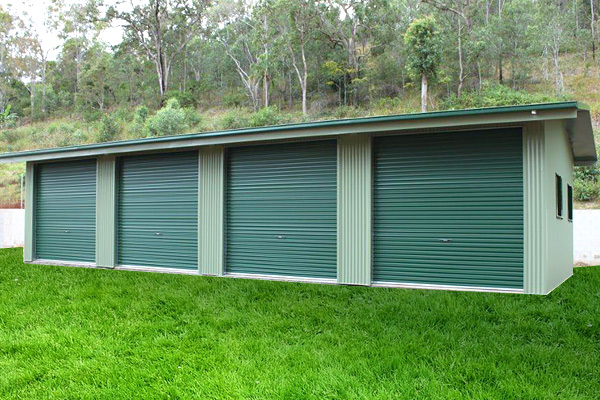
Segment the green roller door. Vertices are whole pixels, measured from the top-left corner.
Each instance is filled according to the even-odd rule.
[[[228,273],[237,273],[322,278],[336,278],[336,141],[322,141],[318,142],[253,146],[230,149],[228,153],[227,204],[227,242],[226,266]]]
[[[124,157],[119,160],[118,218],[117,252],[119,265],[154,267],[198,269],[198,151],[193,152],[156,154]]]
[[[95,262],[95,241],[96,159],[42,164],[36,166],[35,235],[35,248],[36,258],[41,259],[77,262]]]
[[[522,140],[520,128],[500,130],[379,137],[374,142],[375,170],[374,199],[374,281],[385,282],[514,288],[523,288],[523,189]]]

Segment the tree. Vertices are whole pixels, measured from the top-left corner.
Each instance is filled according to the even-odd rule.
[[[410,73],[415,77],[421,77],[421,111],[426,113],[427,109],[428,83],[431,79],[435,78],[440,59],[435,21],[433,17],[427,17],[420,19],[415,19],[409,26],[404,38],[408,53],[408,68]]]
[[[268,31],[264,26],[264,16],[260,8],[254,7],[248,0],[233,0],[222,2],[213,9],[213,19],[216,26],[214,30],[215,39],[223,46],[226,54],[233,62],[253,107],[256,112],[260,107],[260,85],[262,80],[265,87],[269,84],[265,76],[269,65],[267,54],[269,48],[268,44],[269,40]],[[268,92],[262,103],[267,104]],[[260,14],[261,18],[257,18]]]
[[[136,4],[131,0],[131,11],[119,11],[116,7],[111,7],[107,15],[109,19],[116,19],[124,21],[125,36],[129,39],[134,40],[144,51],[148,57],[155,65],[161,103],[169,86],[170,70],[176,58],[182,54],[188,43],[205,29],[205,12],[211,0],[148,0],[148,4],[140,5]]]
[[[317,9],[313,1],[309,0],[281,0],[278,6],[278,10],[282,16],[278,21],[278,27],[282,40],[291,59],[291,62],[301,88],[302,104],[302,113],[307,116],[307,97],[308,75],[309,64],[308,61],[307,48],[310,42],[315,40],[315,33],[317,26]]]

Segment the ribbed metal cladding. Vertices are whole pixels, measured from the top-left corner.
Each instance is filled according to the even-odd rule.
[[[118,264],[123,265],[152,267],[198,269],[198,151],[182,153],[166,153],[124,157],[119,160],[118,227]]]
[[[115,235],[116,235],[115,219],[116,196],[116,161],[114,156],[103,156],[98,158],[97,175],[96,217],[96,265],[100,267],[115,267],[116,255],[115,249],[116,245]]]
[[[547,264],[547,240],[546,211],[544,195],[544,171],[545,157],[544,134],[544,124],[540,122],[525,125],[523,134],[524,172],[524,288],[526,293],[535,294],[546,294],[544,269]]]
[[[200,154],[199,219],[199,273],[209,275],[224,275],[224,240],[223,236],[224,212],[224,149],[220,146],[209,146],[201,149]]]
[[[372,255],[371,246],[371,229],[372,157],[371,140],[370,135],[345,135],[338,139],[338,282],[345,284],[369,285],[372,279],[371,274],[371,259]]]
[[[35,199],[35,165],[31,162],[26,162],[26,178],[25,182],[26,186],[25,213],[25,224],[24,229],[25,233],[24,242],[24,261],[29,262],[33,261],[35,257],[35,229],[34,225]]]
[[[388,136],[375,139],[374,220],[374,281],[504,288],[523,288],[523,149],[521,129],[503,129],[499,130]]]
[[[226,267],[228,273],[238,273],[336,279],[336,208],[336,158],[337,148],[335,140],[303,143],[292,143],[234,148],[228,150],[227,165],[227,244]]]
[[[35,244],[36,258],[41,259],[78,262],[95,262],[95,245],[96,231],[95,227],[96,185],[96,159],[86,160],[40,164],[36,166],[35,213]]]

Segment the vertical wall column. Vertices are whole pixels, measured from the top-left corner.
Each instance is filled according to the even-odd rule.
[[[199,216],[198,233],[199,243],[198,247],[199,273],[205,275],[224,275],[224,242],[223,238],[224,228],[224,192],[225,188],[224,157],[224,148],[220,146],[208,146],[200,149],[199,160]]]
[[[25,179],[26,186],[25,211],[25,227],[24,250],[24,262],[32,262],[35,258],[35,224],[34,220],[35,206],[35,190],[36,186],[35,179],[35,165],[31,162],[26,162],[26,181]]]
[[[545,154],[544,127],[542,121],[525,125],[523,131],[523,143],[524,149],[523,153],[524,199],[524,289],[527,294],[545,294],[545,270],[547,263],[547,224],[544,194],[544,176]]]
[[[371,136],[364,134],[339,136],[338,143],[338,164],[337,219],[338,251],[337,255],[338,283],[360,285],[370,285],[372,280],[372,269],[371,265],[372,255],[372,156]]]
[[[114,268],[116,261],[116,160],[114,156],[100,156],[97,161],[96,202],[96,263],[97,267]]]

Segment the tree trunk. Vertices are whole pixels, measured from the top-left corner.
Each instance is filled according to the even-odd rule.
[[[428,85],[428,80],[426,74],[422,74],[421,91],[421,112],[427,112],[427,105]]]
[[[264,72],[263,83],[263,87],[264,107],[269,107],[269,79],[267,71]]]
[[[591,33],[592,39],[591,37],[592,43],[592,57],[595,61],[595,16],[594,1],[596,0],[590,0],[591,14]]]
[[[458,18],[458,45],[459,67],[459,82],[457,92],[457,97],[461,97],[464,80],[463,56],[462,45],[462,37],[461,39],[462,31],[462,24],[460,18]]]

